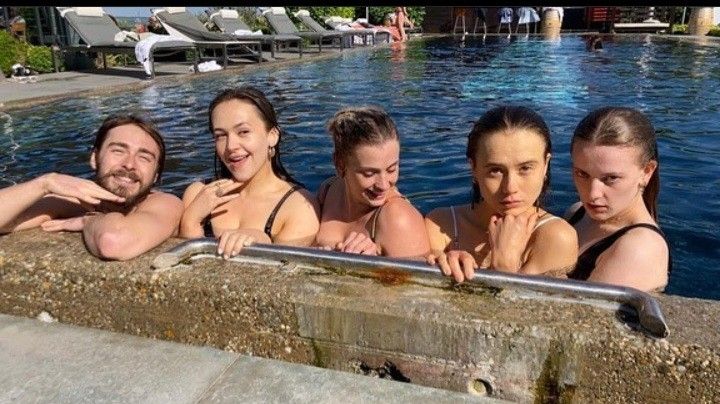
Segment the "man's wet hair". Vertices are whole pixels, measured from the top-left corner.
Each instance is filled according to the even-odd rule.
[[[154,124],[149,120],[138,115],[132,114],[124,114],[122,115],[113,115],[106,118],[102,123],[96,134],[95,140],[93,146],[93,150],[99,152],[110,130],[117,127],[127,125],[134,125],[138,127],[148,134],[155,142],[158,146],[159,150],[157,174],[157,181],[160,181],[164,167],[166,151],[165,144],[162,135]]]

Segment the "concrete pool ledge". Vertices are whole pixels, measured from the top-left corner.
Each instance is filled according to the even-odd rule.
[[[611,303],[507,290],[453,287],[443,278],[421,284],[396,279],[384,281],[342,275],[342,269],[332,270],[258,260],[243,263],[206,258],[190,260],[168,270],[154,271],[150,264],[157,255],[183,241],[175,239],[134,260],[125,263],[100,261],[87,253],[78,234],[51,234],[33,230],[0,237],[0,313],[36,318],[43,310],[64,323],[226,350],[232,352],[386,378],[455,391],[485,394],[497,398],[523,402],[549,400],[585,402],[657,401],[668,402],[709,402],[720,395],[720,308],[719,302],[670,296],[658,296],[671,333],[667,339],[653,339],[638,331],[634,318]]]

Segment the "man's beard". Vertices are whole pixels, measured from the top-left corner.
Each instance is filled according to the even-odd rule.
[[[95,181],[96,183],[105,189],[114,194],[125,198],[125,201],[121,203],[112,203],[107,201],[103,201],[102,205],[108,207],[115,206],[125,210],[130,209],[140,202],[150,193],[153,184],[148,184],[143,187],[140,177],[133,171],[129,171],[121,168],[101,176],[96,176]],[[137,193],[131,194],[128,188],[119,184],[112,184],[110,180],[112,176],[124,176],[138,182],[141,186]],[[99,167],[97,172],[100,172]]]

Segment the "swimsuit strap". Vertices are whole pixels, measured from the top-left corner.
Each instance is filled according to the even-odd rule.
[[[328,191],[329,193],[329,189],[332,185],[332,184],[340,177],[334,176],[324,180],[319,187],[318,201],[320,205],[321,210],[322,210]]]
[[[276,216],[279,210],[283,204],[289,197],[292,193],[301,188],[300,185],[295,184],[286,192],[276,205],[267,220],[264,229],[264,233],[268,235],[268,237],[272,240],[273,238],[271,234],[271,230]]]
[[[585,213],[585,207],[581,205],[572,215],[568,220],[568,222],[572,225],[576,224],[577,223],[581,220]]]
[[[452,241],[456,249],[459,249],[459,235],[458,231],[456,215],[455,211],[454,206],[450,206],[450,211],[452,216],[453,226],[453,237]]]
[[[536,222],[535,227],[534,225],[533,231],[534,231],[538,228],[544,224],[548,222],[556,219],[560,219],[559,217],[546,213],[544,217]]]
[[[371,241],[375,242],[376,234],[377,219],[378,219],[380,212],[385,205],[390,201],[388,200],[381,206],[377,208],[370,219],[372,223],[371,228],[370,235]],[[400,197],[406,200],[408,199],[403,196]]]
[[[663,239],[668,246],[668,273],[672,273],[672,255],[666,238],[663,232],[658,226],[647,223],[639,223],[624,227],[607,236],[599,240],[579,254],[577,262],[574,270],[568,274],[569,278],[574,279],[587,280],[594,269],[597,258],[614,243],[618,239],[630,230],[636,228],[646,228],[657,232]],[[576,223],[584,216],[585,210],[583,206],[568,220],[571,224]]]
[[[376,234],[377,219],[381,210],[384,205],[383,205],[379,207],[373,213],[371,220],[372,224],[370,233],[370,237],[373,242],[375,242]]]

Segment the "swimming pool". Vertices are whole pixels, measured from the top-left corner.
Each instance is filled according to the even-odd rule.
[[[260,71],[202,77],[177,84],[157,84],[138,91],[115,95],[71,99],[0,115],[0,187],[52,170],[89,177],[87,161],[94,131],[107,113],[143,110],[156,118],[168,145],[168,158],[161,188],[181,196],[187,183],[212,176],[213,145],[207,127],[207,106],[221,88],[250,83],[266,92],[279,112],[281,125],[288,132],[283,144],[284,164],[297,179],[313,190],[334,171],[331,161],[332,143],[323,126],[342,105],[377,104],[387,109],[396,121],[402,137],[400,189],[424,212],[441,205],[466,203],[469,199],[470,177],[464,153],[467,133],[483,111],[502,103],[524,104],[540,112],[551,127],[554,152],[551,191],[546,205],[557,215],[577,199],[570,174],[569,141],[575,126],[588,111],[603,105],[627,105],[647,112],[658,132],[661,164],[660,222],[670,241],[674,264],[667,293],[720,300],[720,286],[713,282],[720,274],[720,236],[714,229],[720,218],[720,128],[717,124],[720,100],[720,47],[646,36],[614,37],[599,54],[587,52],[581,37],[565,36],[558,42],[529,38],[467,38],[464,43],[448,37],[413,41],[403,49],[388,48],[346,53],[336,58]]]

